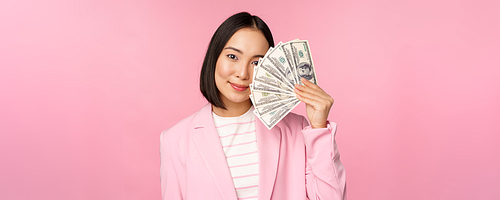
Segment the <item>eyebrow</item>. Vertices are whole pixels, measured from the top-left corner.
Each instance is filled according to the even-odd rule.
[[[235,51],[241,54],[242,54],[244,53],[240,50],[236,48],[230,46],[228,47],[223,48],[226,49],[230,49]],[[255,55],[252,57],[259,57],[263,58],[265,56],[263,55]]]

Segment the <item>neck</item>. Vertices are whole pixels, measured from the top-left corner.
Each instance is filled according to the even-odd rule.
[[[235,117],[240,116],[247,112],[250,108],[252,106],[250,100],[247,101],[239,103],[229,102],[225,103],[225,105],[226,109],[220,108],[213,105],[212,106],[212,111],[217,115],[223,117]]]

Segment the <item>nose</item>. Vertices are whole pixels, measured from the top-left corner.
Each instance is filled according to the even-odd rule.
[[[243,62],[242,61],[240,66],[238,66],[238,70],[236,72],[236,77],[240,79],[245,80],[249,79],[253,74],[252,68],[250,63]]]

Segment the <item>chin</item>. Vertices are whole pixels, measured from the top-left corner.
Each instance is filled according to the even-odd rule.
[[[247,98],[234,98],[230,99],[231,102],[238,103],[243,103],[251,100],[248,98],[248,95]]]

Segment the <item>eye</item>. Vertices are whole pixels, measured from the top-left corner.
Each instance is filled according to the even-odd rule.
[[[250,64],[252,64],[256,66],[258,65],[258,61],[255,61]]]
[[[231,59],[235,60],[238,58],[233,54],[228,54],[227,57],[229,57]]]

